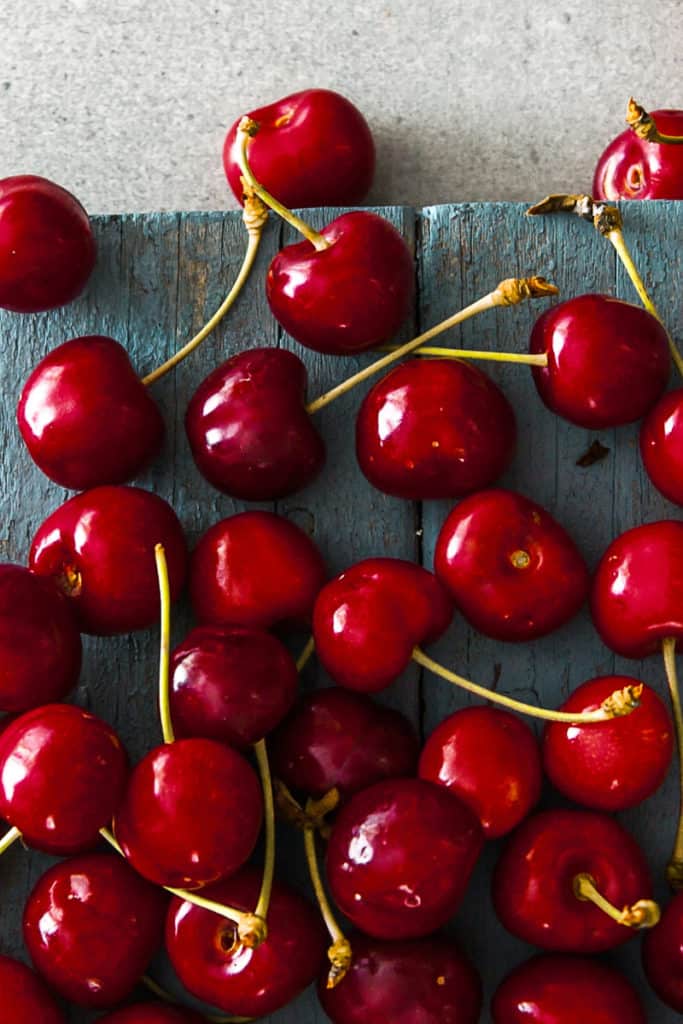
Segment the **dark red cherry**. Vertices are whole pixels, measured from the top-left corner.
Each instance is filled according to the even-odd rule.
[[[0,710],[11,712],[20,711],[62,699],[77,683],[81,665],[81,640],[70,606],[51,581],[43,579],[22,566],[0,563]]]
[[[673,726],[666,705],[652,688],[631,677],[610,675],[595,678],[578,687],[560,709],[565,712],[587,712],[599,709],[603,701],[615,691],[630,686],[643,686],[639,705],[631,714],[603,722],[578,724],[546,723],[543,746],[543,761],[546,774],[557,789],[575,802],[588,807],[608,811],[618,811],[637,805],[656,791],[666,777],[673,753]]]
[[[359,110],[348,100],[336,92],[324,89],[309,89],[285,97],[271,104],[251,111],[248,116],[259,125],[258,134],[250,141],[248,152],[249,163],[258,181],[285,206],[292,207],[355,205],[363,201],[372,183],[375,164],[374,142],[369,127]],[[227,133],[223,153],[224,169],[237,200],[242,202],[243,190],[239,165],[237,137],[239,118]]]
[[[415,775],[418,754],[418,739],[413,727],[406,717],[399,712],[375,703],[370,697],[332,686],[304,696],[276,732],[270,747],[271,761],[274,774],[292,789],[298,789],[313,797],[320,797],[335,787],[343,799],[383,778]]]
[[[649,142],[641,139],[629,128],[610,142],[598,161],[593,181],[593,194],[596,198],[609,200],[628,199],[683,199],[683,149],[680,145]],[[664,110],[653,111],[651,115],[659,131],[665,134],[683,136],[683,110]]]
[[[660,398],[667,384],[671,364],[667,334],[660,322],[643,308],[606,295],[586,294],[566,301],[547,310],[535,323],[530,340],[530,352],[547,354],[548,367],[533,367],[534,380],[543,402],[553,411],[576,425],[592,429],[600,429],[622,425],[642,418]]]
[[[160,451],[165,429],[159,408],[137,375],[124,348],[112,338],[100,336],[84,336],[67,341],[51,351],[34,369],[23,388],[17,410],[19,430],[33,460],[50,479],[67,488],[82,490],[104,484],[121,484],[135,476]]]
[[[443,785],[469,806],[479,819],[486,838],[493,839],[508,833],[531,811],[540,797],[542,778],[541,760],[538,743],[531,729],[518,717],[499,708],[474,706],[461,709],[444,720],[428,738],[421,753],[418,774],[422,779]]]
[[[39,575],[52,577],[71,600],[83,632],[104,635],[126,633],[151,626],[158,621],[160,611],[159,590],[154,551],[156,543],[163,544],[167,558],[172,601],[178,597],[185,579],[187,552],[183,531],[175,512],[162,498],[137,487],[102,486],[75,496],[63,504],[45,520],[34,536],[29,557],[29,567]]]
[[[683,389],[680,388],[665,394],[650,411],[642,423],[640,434],[640,450],[645,468],[652,482],[665,497],[677,504],[683,506]]]
[[[221,492],[246,500],[272,500],[286,496],[306,486],[321,470],[325,456],[325,446],[304,406],[306,394],[307,371],[300,359],[285,349],[257,348],[238,353],[216,369],[202,382],[190,401],[185,418],[185,425],[195,463],[204,477]]]
[[[498,988],[493,998],[492,1009],[493,1024],[575,1024],[579,1021],[583,1024],[647,1024],[647,1019],[637,993],[628,981],[612,967],[587,957],[548,954],[537,956],[522,964],[508,975]]]
[[[482,1004],[481,982],[475,969],[452,940],[439,937],[399,942],[384,942],[356,933],[350,936],[353,958],[349,971],[334,989],[325,988],[326,973],[319,982],[318,993],[323,1009],[334,1024],[364,1024],[385,1022],[393,1024],[475,1024],[479,1021]]]
[[[457,607],[474,628],[488,636],[507,641],[527,641],[547,634],[565,623],[577,613],[587,596],[589,588],[589,574],[585,562],[568,533],[545,509],[522,495],[500,488],[477,493],[461,501],[446,519],[438,537],[434,557],[435,573],[451,594]]]
[[[65,1018],[49,991],[40,978],[23,963],[7,956],[0,955],[0,990],[2,994],[2,1016],[3,1024],[26,1024],[32,1022],[43,1024],[65,1024]]]
[[[66,304],[78,296],[85,286],[95,265],[96,247],[87,213],[72,194],[47,179],[30,174],[0,179],[0,306],[16,312],[31,313],[50,309]]]
[[[329,245],[320,251],[308,240],[287,246],[278,253],[269,267],[266,283],[266,294],[272,313],[289,335],[306,347],[322,353],[348,355],[364,351],[388,341],[393,337],[409,314],[413,300],[415,271],[411,252],[398,231],[385,219],[367,210],[345,213],[329,223],[320,233]]]
[[[375,558],[359,562],[331,581],[321,590],[316,601],[313,616],[313,632],[317,656],[336,683],[347,688],[369,692],[379,691],[390,685],[409,664],[415,645],[431,643],[443,633],[451,621],[452,605],[444,589],[435,577],[421,566],[401,559]]]
[[[206,1017],[183,1007],[177,1007],[166,1003],[154,1002],[152,1003],[138,1003],[105,1015],[98,1020],[98,1024],[206,1024]]]
[[[360,409],[356,425],[356,453],[361,470],[371,483],[385,493],[414,500],[458,497],[493,483],[509,465],[515,449],[516,427],[514,411],[500,389],[482,371],[471,365],[452,359],[430,359],[418,358],[401,364],[379,381],[367,395]]]
[[[77,852],[97,842],[99,829],[109,824],[123,796],[128,770],[127,756],[114,730],[102,720],[78,707],[62,704],[50,704],[27,712],[12,721],[0,734],[0,817],[19,830],[28,845],[47,852],[64,855]]]
[[[677,892],[664,910],[659,924],[648,932],[642,947],[644,971],[650,984],[660,998],[679,1013],[683,1013],[683,893]]]
[[[340,811],[333,826],[327,852],[327,877],[332,896],[342,912],[361,930],[377,938],[397,939],[422,937],[444,925],[457,910],[483,844],[483,833],[474,813],[445,788],[419,779],[389,779],[378,783],[354,795]]]
[[[59,862],[43,874],[34,887],[26,903],[23,919],[24,940],[35,967],[46,981],[63,997],[81,1006],[104,1008],[113,1006],[128,996],[142,976],[162,940],[167,902],[167,894],[142,879],[116,854],[96,853]]]
[[[240,1016],[259,1017],[272,1013],[293,999],[311,983],[321,970],[329,940],[317,910],[294,891],[276,880],[273,887],[268,917],[268,937],[254,950],[236,943],[236,927],[224,918],[176,898],[171,899],[166,926],[166,946],[171,961],[181,981],[190,993],[214,1006]],[[253,911],[259,896],[261,881],[261,872],[249,866],[231,878],[209,888],[201,895],[245,911]]]
[[[221,520],[202,536],[193,554],[190,571],[190,591],[194,613],[201,622],[225,626],[267,629],[279,623],[307,623],[310,619],[315,599],[325,579],[324,562],[315,544],[299,527],[282,517],[266,511],[249,511]]]

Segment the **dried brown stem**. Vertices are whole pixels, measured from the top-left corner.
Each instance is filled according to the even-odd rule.
[[[639,104],[631,97],[628,102],[627,112],[625,120],[628,125],[640,139],[648,142],[662,144],[683,144],[683,136],[674,136],[659,132],[652,116]]]

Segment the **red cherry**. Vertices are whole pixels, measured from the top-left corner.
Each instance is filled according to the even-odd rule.
[[[345,355],[361,352],[390,340],[410,313],[414,290],[414,267],[411,252],[398,231],[385,219],[367,210],[345,213],[331,222],[320,232],[328,247],[319,250],[308,240],[287,246],[276,255],[267,271],[266,292],[271,311],[283,328],[302,345],[322,353]]]
[[[584,560],[567,532],[540,506],[520,494],[492,488],[466,498],[449,514],[438,536],[434,557],[435,573],[451,594],[457,607],[474,628],[488,636],[507,641],[526,641],[547,634],[565,623],[577,613],[588,594],[589,576]]]
[[[53,866],[38,880],[27,901],[23,919],[24,940],[36,969],[63,997],[81,1006],[108,1008],[124,999],[139,981],[162,940],[167,900],[166,894],[143,880],[117,854],[93,854],[63,861]]]
[[[501,983],[494,996],[492,1006],[493,1024],[576,1024],[577,1020],[584,1024],[647,1024],[647,1019],[636,991],[624,977],[610,966],[589,958],[563,955],[539,955],[519,966]]]
[[[520,719],[507,711],[490,707],[467,707],[456,712],[441,723],[426,741],[420,757],[418,772],[420,778],[443,785],[469,806],[479,819],[486,839],[497,838],[512,830],[531,810],[540,798],[542,775],[541,761],[538,743],[531,729]]]
[[[302,488],[316,476],[322,467],[325,456],[324,444],[304,406],[308,373],[300,359],[285,349],[257,348],[238,353],[216,369],[202,382],[190,401],[185,418],[186,430],[195,462],[202,475],[217,489],[229,495],[247,500],[269,500],[283,497]]]
[[[81,665],[81,639],[68,603],[51,582],[18,565],[0,564],[0,710],[9,712],[22,711],[63,698],[77,683]]]
[[[190,591],[194,613],[201,622],[227,626],[267,629],[278,623],[304,623],[310,621],[314,601],[325,579],[325,568],[320,554],[314,543],[299,527],[280,516],[264,511],[251,511],[232,516],[217,523],[202,536],[193,554],[190,570]]]
[[[233,1014],[251,1017],[261,1017],[273,1012],[294,998],[310,984],[321,970],[328,940],[318,912],[296,892],[275,880],[268,915],[268,937],[255,950],[236,943],[236,928],[230,922],[211,912],[174,898],[169,908],[166,929],[166,945],[170,959],[181,981],[193,995]],[[202,892],[206,897],[245,911],[253,911],[259,896],[261,881],[261,873],[250,867]]]
[[[80,708],[63,704],[50,704],[27,712],[12,721],[0,734],[0,816],[19,830],[28,845],[47,852],[66,855],[89,847],[98,841],[100,828],[108,825],[123,796],[128,768],[127,756],[116,734],[107,723]]]
[[[0,306],[16,312],[29,313],[51,309],[66,304],[78,296],[85,286],[95,264],[96,246],[87,213],[72,194],[45,178],[29,175],[21,175],[0,180]]]
[[[640,439],[640,450],[644,465],[650,479],[660,492],[672,502],[683,506],[683,388],[665,394],[650,411],[641,426]]]
[[[667,334],[661,323],[643,308],[606,295],[586,294],[554,306],[541,315],[534,325],[530,341],[530,352],[547,354],[548,367],[533,367],[532,372],[541,398],[550,409],[572,423],[592,429],[619,426],[642,418],[660,398],[667,384],[671,364]]]
[[[679,1013],[683,1013],[683,893],[677,892],[664,910],[659,924],[648,932],[642,947],[644,969],[649,983],[661,999]]]
[[[121,484],[135,476],[160,450],[164,435],[164,423],[157,405],[138,377],[124,348],[111,337],[86,336],[72,339],[52,350],[34,369],[23,388],[17,410],[19,429],[33,460],[50,479],[65,487],[80,490],[104,484]]]
[[[65,1024],[65,1018],[44,983],[32,970],[22,963],[7,956],[0,955],[0,990],[2,994],[2,1014],[3,1024],[27,1024],[27,1022],[40,1022],[40,1024]]]
[[[630,686],[643,686],[639,706],[627,716],[610,719],[604,722],[576,724],[548,723],[545,729],[543,748],[543,760],[546,773],[555,787],[575,802],[591,808],[608,811],[619,811],[636,805],[654,793],[666,777],[673,753],[673,727],[667,708],[656,692],[632,677],[609,675],[590,680],[577,688],[559,710],[580,712],[596,710],[614,691]]]
[[[34,536],[29,557],[29,567],[40,575],[53,577],[71,600],[83,632],[106,636],[149,627],[159,621],[160,607],[154,548],[157,543],[163,544],[167,557],[172,599],[177,598],[183,586],[186,570],[187,550],[182,528],[174,511],[162,498],[139,488],[102,486],[71,498],[48,517]]]
[[[680,145],[649,142],[641,139],[629,128],[611,141],[599,159],[594,176],[593,193],[596,198],[609,200],[628,199],[683,199],[683,151]],[[683,110],[658,110],[651,113],[659,132],[679,136],[683,135]]]
[[[429,644],[438,638],[449,625],[452,615],[451,602],[437,579],[425,569],[411,562],[389,558],[375,558],[359,562],[327,584],[319,593],[313,613],[313,633],[317,654],[322,665],[339,685],[356,690],[375,692],[388,687],[407,666],[416,644]]]
[[[248,116],[258,124],[259,131],[249,144],[249,162],[257,178],[267,190],[287,207],[355,205],[363,201],[372,183],[375,164],[374,142],[367,123],[358,109],[340,94],[326,89],[307,89],[250,112]],[[241,118],[233,124],[226,138],[223,153],[224,168],[231,188],[240,203],[244,199],[238,158],[239,144],[236,134]]]
[[[185,1008],[172,1006],[168,1004],[155,1002],[153,1003],[141,1003],[132,1005],[105,1015],[98,1020],[98,1024],[206,1024],[206,1017]]]
[[[457,910],[483,844],[483,834],[474,813],[444,788],[418,779],[389,779],[378,783],[354,795],[340,811],[332,830],[327,852],[327,878],[332,895],[340,909],[356,927],[377,938],[397,939],[421,937],[444,925]]]

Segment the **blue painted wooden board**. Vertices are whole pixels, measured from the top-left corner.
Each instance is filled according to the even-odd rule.
[[[21,385],[36,361],[51,347],[77,334],[109,333],[125,344],[142,375],[172,353],[216,309],[240,265],[245,238],[238,213],[148,215],[94,218],[100,253],[96,272],[83,298],[63,311],[30,317],[0,313],[2,409],[0,416],[0,558],[23,563],[36,526],[68,495],[39,474],[20,444],[13,413]],[[564,298],[587,291],[605,291],[636,301],[610,245],[575,218],[528,219],[520,204],[466,204],[422,209],[388,208],[380,211],[398,226],[415,250],[418,288],[414,317],[400,335],[406,339],[493,288],[504,277],[543,272],[557,283]],[[487,364],[487,372],[506,389],[519,417],[519,445],[515,463],[502,482],[540,501],[570,529],[593,567],[612,536],[635,524],[681,513],[653,490],[638,460],[636,426],[595,433],[570,426],[551,415],[539,401],[527,368]],[[313,534],[334,573],[360,558],[382,554],[419,560],[431,568],[435,538],[449,506],[443,502],[413,504],[381,495],[369,486],[356,466],[353,448],[354,413],[368,385],[319,413],[317,421],[329,447],[326,468],[314,485],[272,507]],[[138,482],[169,499],[180,515],[192,544],[208,525],[245,507],[211,490],[194,469],[184,434],[183,417],[188,398],[209,369],[232,353],[252,345],[286,345],[303,357],[309,369],[311,398],[372,358],[337,359],[306,352],[285,336],[268,313],[262,282],[269,259],[292,235],[273,219],[267,228],[253,278],[229,318],[179,370],[153,387],[169,428],[164,455]],[[556,706],[571,689],[590,676],[615,670],[638,675],[665,692],[662,667],[656,658],[638,664],[616,658],[598,641],[585,610],[574,622],[550,637],[530,645],[502,645],[479,636],[458,620],[437,648],[438,656],[464,674],[530,701]],[[160,739],[155,714],[157,630],[119,639],[87,640],[83,673],[75,700],[114,722],[135,760]],[[625,230],[643,274],[668,325],[680,334],[681,233],[683,203],[633,203],[625,205]],[[489,878],[500,844],[488,846],[452,928],[483,974],[488,1000],[505,973],[532,951],[505,933],[490,908]],[[674,770],[657,796],[621,818],[646,848],[662,900],[667,898],[662,873],[672,839],[678,799]],[[0,950],[23,956],[19,922],[25,896],[51,859],[15,846],[1,860],[3,912],[0,916]],[[488,313],[450,334],[444,343],[466,347],[525,350],[531,325],[547,302]],[[468,697],[414,670],[380,699],[403,709],[426,736],[442,717],[470,701]],[[664,1024],[680,1019],[649,994],[639,966],[639,938],[607,959],[620,966],[643,992],[649,1020]],[[273,1024],[321,1024],[326,1020],[311,991],[268,1020]],[[306,882],[298,836],[282,832],[278,871],[299,884]],[[610,449],[608,458],[587,469],[577,468],[576,460],[597,436]],[[185,602],[174,613],[174,640],[179,640],[191,621]],[[304,672],[305,687],[325,682],[314,664]],[[331,211],[311,211],[310,221],[321,226]],[[74,1010],[72,1024],[93,1020],[93,1015]]]

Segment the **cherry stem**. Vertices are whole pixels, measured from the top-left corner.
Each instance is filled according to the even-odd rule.
[[[160,601],[160,613],[161,625],[159,659],[159,714],[164,743],[173,743],[175,739],[170,707],[170,698],[169,675],[170,653],[171,609],[170,587],[167,562],[163,545],[157,544],[155,548],[155,557],[159,587]]]
[[[315,843],[316,831],[315,826],[309,825],[304,828],[304,845],[310,878],[323,919],[333,943],[328,950],[328,957],[330,964],[326,987],[331,990],[344,978],[351,964],[352,954],[351,946],[338,924],[323,885],[318,863]],[[316,815],[317,802],[309,797],[304,813],[312,818]]]
[[[654,927],[659,922],[661,915],[660,907],[656,902],[650,899],[642,899],[620,910],[616,907],[598,891],[595,880],[589,873],[582,872],[576,875],[573,881],[573,887],[574,895],[580,900],[592,903],[618,924],[636,930]]]
[[[417,356],[433,356],[445,358],[485,360],[490,361],[512,363],[544,367],[548,366],[548,355],[543,353],[531,354],[500,352],[481,350],[466,350],[424,346],[417,351]],[[397,346],[389,346],[381,350],[392,352],[397,350]]]
[[[671,857],[667,867],[667,879],[674,890],[683,890],[683,712],[675,662],[675,654],[676,638],[670,637],[664,639],[662,643],[662,649],[665,671],[669,690],[673,716],[679,763],[679,784],[680,800],[679,817],[674,845]]]
[[[265,836],[265,850],[264,865],[261,888],[254,913],[256,917],[266,921],[272,892],[275,864],[275,813],[273,787],[267,750],[265,739],[260,739],[254,746],[254,750],[257,761],[262,784],[264,804]]]
[[[240,169],[244,182],[264,203],[310,242],[317,251],[322,251],[330,247],[331,243],[304,221],[293,213],[281,203],[258,182],[249,164],[247,154],[248,143],[259,131],[259,125],[246,115],[241,120],[238,126],[238,137],[239,143],[237,155]]]
[[[17,840],[21,839],[22,834],[17,827],[11,827],[0,840],[0,856],[13,845]]]
[[[683,144],[683,136],[676,136],[660,133],[652,116],[639,104],[631,97],[628,102],[627,112],[625,120],[628,125],[640,139],[648,142],[664,144]]]
[[[340,798],[339,792],[335,786],[322,797],[315,801],[313,814],[305,811],[294,797],[289,789],[281,779],[275,779],[274,784],[275,798],[279,815],[288,824],[301,830],[312,829],[318,832],[325,839],[329,837],[330,827],[326,821],[326,815],[332,812],[338,806]]]
[[[558,294],[558,289],[544,278],[536,276],[528,278],[508,279],[501,281],[493,291],[406,343],[400,346],[322,395],[306,406],[306,410],[310,415],[319,410],[364,381],[445,331],[487,310],[502,306],[517,305],[526,299]]]
[[[311,635],[296,662],[296,667],[298,672],[301,672],[310,659],[315,649],[315,644],[313,636]]]
[[[480,697],[502,705],[525,715],[549,721],[571,723],[586,723],[607,721],[613,718],[627,715],[639,705],[639,699],[643,689],[642,684],[614,691],[602,704],[600,709],[589,712],[578,713],[561,712],[534,706],[503,695],[465,679],[431,659],[420,647],[414,647],[412,655],[413,660],[442,678]]]
[[[173,1006],[183,1007],[183,1004],[172,994],[165,989],[149,975],[145,974],[141,980],[148,990],[161,1000]],[[214,1014],[208,1014],[204,1013],[203,1018],[213,1024],[248,1024],[255,1018],[237,1017]]]
[[[161,365],[141,379],[142,385],[149,386],[165,375],[174,368],[199,346],[204,339],[215,329],[234,304],[250,274],[258,251],[263,228],[267,220],[268,212],[266,207],[257,195],[249,193],[245,196],[243,219],[248,235],[248,243],[241,268],[230,290],[222,303],[205,325],[181,348]]]

